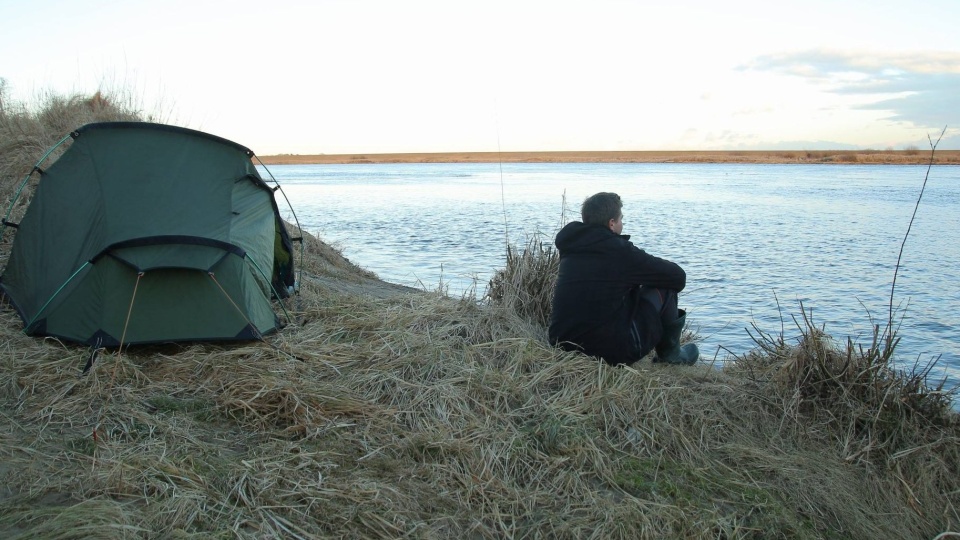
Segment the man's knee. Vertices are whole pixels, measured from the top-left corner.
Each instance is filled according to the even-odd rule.
[[[643,286],[637,290],[637,300],[641,299],[651,304],[658,313],[662,313],[671,311],[675,311],[678,304],[678,292],[672,289]]]

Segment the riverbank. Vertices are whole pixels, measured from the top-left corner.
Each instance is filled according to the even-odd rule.
[[[308,234],[301,294],[285,301],[291,324],[263,341],[233,344],[171,344],[105,352],[86,375],[80,376],[89,348],[25,336],[12,309],[0,311],[4,380],[0,398],[0,536],[63,539],[62,531],[97,531],[102,538],[127,538],[131,529],[156,537],[427,538],[618,537],[655,538],[930,538],[958,527],[958,426],[943,397],[918,379],[894,375],[875,351],[825,349],[826,337],[812,327],[799,345],[771,336],[754,352],[720,369],[705,362],[691,368],[653,364],[647,358],[628,368],[613,368],[580,354],[562,352],[546,344],[542,316],[519,291],[543,283],[539,261],[517,259],[498,283],[496,301],[482,304],[383,284]]]
[[[267,165],[282,164],[421,163],[643,163],[737,163],[760,164],[828,163],[845,164],[929,164],[930,150],[906,150],[826,150],[808,151],[804,150],[788,151],[576,151],[554,152],[474,152],[354,154],[316,154],[312,155],[286,154],[259,156],[260,160]],[[934,157],[934,164],[960,164],[960,150],[938,150]]]
[[[9,304],[0,308],[0,538],[58,539],[97,538],[589,538],[953,538],[960,529],[960,426],[948,390],[927,384],[926,372],[902,373],[891,368],[883,333],[862,344],[829,340],[800,313],[803,340],[759,334],[756,350],[732,360],[681,367],[642,361],[621,369],[547,345],[544,323],[556,267],[555,251],[515,250],[483,302],[386,284],[313,235],[293,231],[304,239],[300,293],[283,301],[286,327],[262,340],[239,343],[168,343],[93,354],[89,347],[24,335],[23,322]],[[0,153],[0,199],[9,199],[42,150],[63,136],[61,126],[122,119],[126,110],[106,108],[101,101],[54,102],[44,114],[23,114],[16,107],[0,106],[0,148],[23,148]],[[0,267],[5,266],[14,230],[0,242]],[[18,222],[35,184],[29,184],[13,214]]]

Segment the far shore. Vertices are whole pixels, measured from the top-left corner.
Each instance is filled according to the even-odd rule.
[[[808,150],[782,151],[553,151],[531,152],[466,152],[420,153],[340,154],[283,154],[258,157],[266,165],[287,164],[360,164],[383,163],[728,163],[761,164],[829,163],[842,164],[928,164],[930,160],[930,150]],[[934,163],[960,165],[960,150],[937,150],[934,155]]]

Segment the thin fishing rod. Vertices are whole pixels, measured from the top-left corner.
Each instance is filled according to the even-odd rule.
[[[505,192],[502,165],[502,159],[499,128],[498,110],[495,102],[495,122],[497,139],[498,161],[500,178],[501,192],[501,198],[504,221],[505,246],[508,251],[510,246],[509,237],[507,213],[505,201]]]

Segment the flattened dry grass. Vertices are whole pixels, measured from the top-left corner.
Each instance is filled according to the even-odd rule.
[[[508,268],[506,283],[533,283],[525,292],[510,284],[482,303],[385,286],[309,237],[301,296],[285,300],[292,323],[262,343],[151,346],[104,352],[84,375],[89,349],[22,335],[20,321],[7,305],[0,315],[0,538],[528,538],[928,538],[959,529],[958,427],[949,392],[926,385],[925,374],[898,374],[881,357],[829,342],[812,324],[798,343],[778,336],[760,337],[757,349],[723,369],[656,365],[644,361],[627,368],[612,368],[579,354],[559,351],[545,345],[542,311],[517,308],[544,296],[545,280],[522,268]],[[549,267],[534,253],[513,258],[514,264]]]

